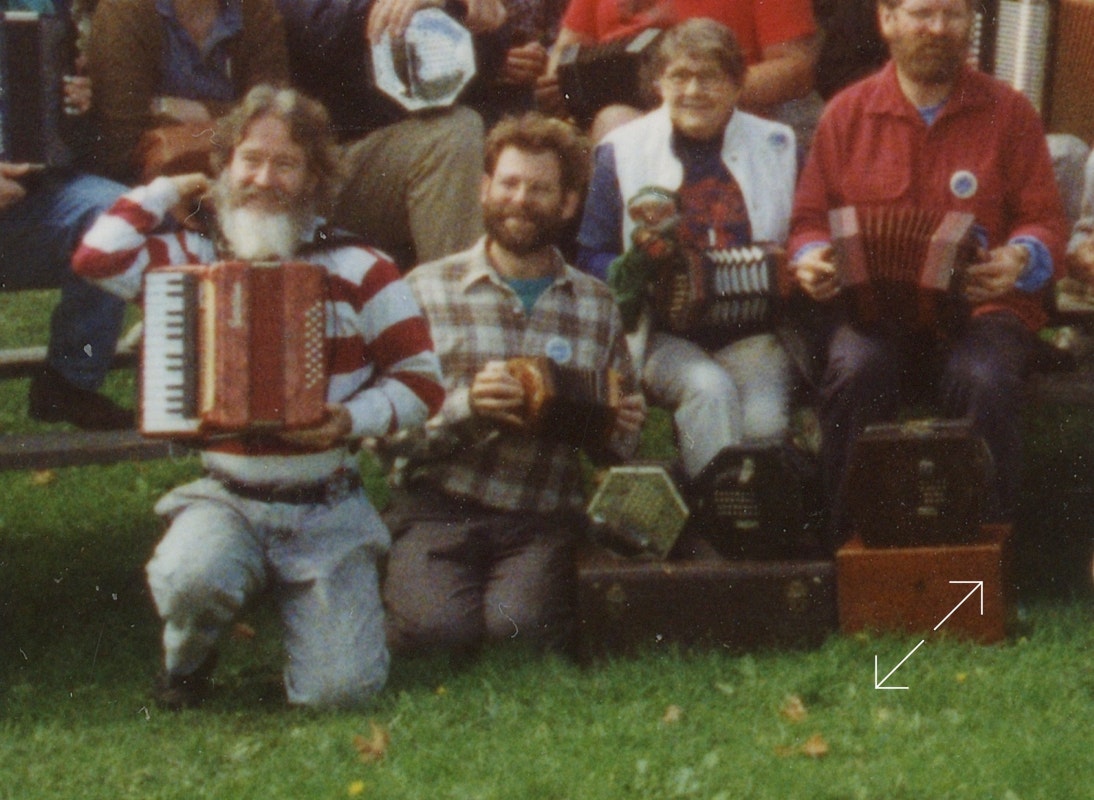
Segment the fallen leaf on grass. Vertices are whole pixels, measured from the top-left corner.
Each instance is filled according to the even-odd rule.
[[[795,695],[788,695],[779,710],[780,715],[793,722],[801,722],[808,716],[808,712],[803,702],[799,696]]]
[[[828,754],[829,750],[828,744],[820,734],[814,734],[802,745],[801,752],[805,755],[816,758],[822,757]]]
[[[365,788],[365,782],[358,780],[350,783],[347,789],[347,796],[352,797],[357,797],[363,795]]]
[[[791,746],[780,746],[775,748],[776,755],[783,757],[798,755],[805,755],[814,758],[819,758],[827,755],[829,751],[829,747],[827,743],[820,734],[814,734],[808,738],[805,742],[799,745]]]
[[[665,724],[674,724],[678,723],[683,719],[684,713],[682,709],[678,706],[673,704],[667,707],[660,721]]]
[[[56,473],[52,470],[33,470],[30,477],[32,485],[39,486],[45,486],[53,483],[56,479]]]
[[[370,737],[359,735],[354,736],[353,745],[358,752],[361,761],[367,763],[373,763],[383,760],[390,744],[390,735],[386,728],[370,720],[369,724],[371,731]]]

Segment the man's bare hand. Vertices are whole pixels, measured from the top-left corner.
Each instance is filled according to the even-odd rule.
[[[149,111],[155,116],[164,117],[179,123],[201,124],[206,123],[213,124],[213,118],[204,104],[196,100],[173,96],[157,96],[151,101]]]
[[[366,40],[373,44],[378,43],[385,33],[394,39],[402,36],[406,31],[414,14],[425,8],[443,8],[444,4],[443,0],[376,0],[369,13],[365,31]],[[502,0],[461,0],[468,7],[464,24],[473,33],[489,32],[497,29],[505,21],[506,11]]]
[[[474,376],[470,390],[469,401],[472,414],[512,425],[523,425],[525,421],[520,413],[524,405],[524,387],[508,370],[503,361],[490,361]]]
[[[536,107],[547,114],[564,117],[567,112],[565,101],[561,91],[557,75],[548,66],[548,71],[537,79],[535,87],[535,95]]]
[[[825,302],[835,297],[840,292],[840,285],[836,270],[833,248],[829,245],[806,251],[799,261],[793,263],[791,267],[798,282],[805,293],[815,301]]]
[[[474,33],[484,33],[496,30],[504,23],[507,15],[505,4],[500,0],[463,0],[467,8],[465,23],[469,30]]]
[[[327,415],[323,422],[313,428],[281,432],[278,437],[283,441],[295,446],[319,451],[329,449],[343,443],[352,431],[352,420],[348,410],[344,405],[336,403],[327,403],[326,408]]]
[[[988,252],[984,260],[971,266],[966,270],[964,280],[964,295],[967,301],[974,305],[997,299],[1014,289],[1015,284],[1028,262],[1029,250],[1021,245],[1004,245]]]
[[[0,211],[4,211],[22,200],[26,194],[26,190],[18,180],[34,169],[28,164],[14,164],[0,161]]]
[[[621,398],[615,421],[615,433],[620,436],[625,436],[640,433],[647,417],[647,406],[642,392],[637,392]]]
[[[500,74],[500,80],[504,83],[518,85],[534,85],[546,71],[548,60],[548,51],[543,45],[537,42],[529,42],[527,44],[509,49]]]
[[[200,207],[203,202],[207,202],[206,198],[210,191],[212,183],[209,177],[202,173],[189,173],[181,175],[169,177],[179,195],[179,201],[171,210],[172,215],[184,224]]]
[[[1094,234],[1082,241],[1074,250],[1067,254],[1066,261],[1069,276],[1090,285],[1094,285]]]

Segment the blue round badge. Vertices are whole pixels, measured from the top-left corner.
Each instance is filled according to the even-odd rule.
[[[555,362],[561,365],[567,364],[571,359],[573,355],[572,345],[568,340],[561,337],[556,336],[549,339],[545,346],[545,354]]]
[[[959,199],[965,200],[969,199],[975,195],[978,189],[978,181],[975,175],[971,171],[965,170],[959,170],[952,175],[950,181],[950,189],[953,195]]]

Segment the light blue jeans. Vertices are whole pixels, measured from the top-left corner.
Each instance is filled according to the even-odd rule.
[[[125,302],[74,275],[70,268],[72,254],[89,225],[126,190],[126,186],[95,176],[72,173],[53,173],[20,180],[29,189],[26,198],[0,213],[0,285],[6,290],[61,288],[60,300],[52,315],[47,362],[69,382],[84,389],[94,390],[100,386],[108,373],[123,322]]]
[[[360,487],[326,504],[289,505],[240,498],[209,477],[175,488],[160,500],[155,511],[172,522],[147,566],[148,581],[158,612],[164,620],[165,667],[169,675],[187,675],[196,670],[209,655],[226,625],[230,624],[248,598],[269,585],[280,606],[286,656],[283,679],[290,704],[347,707],[364,703],[385,685],[389,666],[376,560],[390,547],[388,531]]]

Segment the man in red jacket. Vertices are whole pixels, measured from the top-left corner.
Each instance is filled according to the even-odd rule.
[[[827,361],[821,381],[822,460],[836,544],[848,533],[845,476],[851,445],[866,425],[892,417],[909,386],[931,386],[944,416],[968,418],[988,443],[997,471],[987,511],[989,519],[1009,520],[1020,473],[1022,385],[1034,350],[1035,332],[1045,321],[1044,294],[1061,270],[1067,226],[1039,116],[1022,94],[965,64],[973,18],[972,0],[879,0],[879,28],[890,49],[891,61],[880,71],[833,97],[820,123],[796,193],[790,243],[793,278],[809,297],[838,314],[827,345]],[[942,209],[973,214],[981,251],[961,282],[965,314],[953,331],[925,335],[887,325],[866,327],[840,312],[841,286],[830,241],[829,210],[850,205],[862,207]]]

